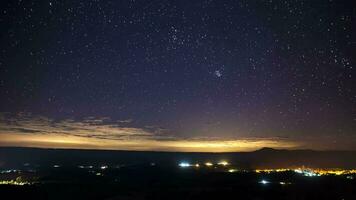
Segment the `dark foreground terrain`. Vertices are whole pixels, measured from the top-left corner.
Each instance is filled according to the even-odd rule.
[[[145,157],[142,152],[135,157],[133,152],[128,157],[132,159],[125,163],[125,155],[105,163],[105,158],[109,160],[114,153],[110,152],[110,156],[106,156],[105,152],[97,152],[97,157],[103,159],[87,160],[85,153],[81,154],[77,151],[61,150],[59,154],[49,150],[37,150],[29,149],[27,156],[24,149],[5,149],[12,154],[11,161],[2,150],[2,158],[0,180],[0,196],[9,199],[109,199],[168,199],[172,200],[199,199],[277,199],[299,200],[306,199],[321,199],[356,200],[356,175],[352,173],[337,175],[321,175],[309,173],[300,173],[292,170],[257,173],[253,168],[242,168],[240,164],[229,161],[226,165],[218,164],[227,155],[205,155],[175,154],[170,157],[166,154],[153,156],[148,152]],[[189,166],[182,165],[182,163],[189,164]],[[22,155],[20,161],[18,155]],[[206,164],[211,161],[211,165]]]
[[[36,175],[42,177],[37,179],[38,183],[31,185],[18,186],[16,185],[0,185],[0,192],[1,196],[13,199],[175,199],[179,200],[186,199],[341,199],[356,199],[356,181],[345,176],[332,176],[306,177],[290,172],[263,174],[244,172],[229,173],[227,172],[215,172],[203,170],[189,169],[164,169],[155,166],[149,167],[150,166],[133,169],[112,170],[108,169],[100,175],[93,174],[82,170],[57,169],[45,171]]]

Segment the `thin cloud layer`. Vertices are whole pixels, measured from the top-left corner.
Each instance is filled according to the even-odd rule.
[[[104,139],[114,140],[137,139],[155,137],[154,132],[149,132],[144,129],[131,127],[127,126],[121,126],[120,123],[116,123],[111,121],[107,118],[87,118],[80,120],[74,120],[70,119],[57,121],[44,117],[40,116],[34,117],[28,114],[20,114],[14,117],[7,118],[3,115],[1,119],[0,126],[0,131],[10,133],[17,134],[21,133],[26,134],[33,133],[31,134],[54,135],[61,135],[76,136],[80,137]]]
[[[280,138],[246,138],[238,139],[204,138],[182,138],[174,137],[169,134],[169,130],[153,126],[145,126],[144,128],[136,127],[132,125],[133,120],[112,120],[109,118],[98,118],[90,117],[82,119],[75,119],[56,120],[41,116],[33,116],[27,113],[22,113],[15,115],[6,114],[2,113],[0,117],[0,145],[5,146],[28,146],[52,148],[83,148],[133,150],[175,151],[196,151],[213,152],[236,151],[246,151],[253,150],[264,147],[293,148],[297,146],[297,143],[288,141]]]

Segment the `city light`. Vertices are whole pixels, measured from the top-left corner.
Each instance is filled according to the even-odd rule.
[[[186,168],[192,166],[188,163],[186,162],[183,162],[179,163],[179,166],[183,168]]]
[[[309,177],[322,176],[318,173],[313,171],[314,170],[308,169],[295,169],[294,172],[296,173],[303,174],[301,175]]]
[[[226,166],[230,164],[226,161],[222,161],[217,163],[219,165]]]
[[[242,169],[234,168],[227,169],[227,172],[246,172],[251,171],[257,173],[263,173],[267,174],[274,173],[295,173],[300,174],[304,176],[311,177],[325,176],[332,175],[336,176],[343,175],[351,175],[356,174],[356,169],[320,169],[306,168],[302,167],[304,168],[286,168],[264,169],[246,170]],[[224,160],[217,162],[215,163],[217,164],[213,164],[213,162],[205,162],[203,165],[209,168],[209,167],[213,167],[215,165],[224,166],[228,166],[235,167],[235,166],[228,162]],[[191,167],[195,167],[197,168],[201,167],[201,164],[197,163],[190,164],[189,162],[182,162],[178,164],[178,166],[184,168]]]
[[[355,174],[356,172],[356,170],[352,169],[348,170],[340,169],[314,169],[313,171],[318,174],[321,175],[340,175]]]
[[[2,180],[4,181],[0,181],[0,185],[19,185],[17,186],[29,185],[32,183],[28,182],[22,182],[15,180]]]
[[[99,168],[103,170],[108,168],[108,166],[106,165],[102,166]]]
[[[8,169],[10,170],[4,170],[0,171],[1,174],[14,173],[20,172],[20,170],[12,169]]]
[[[270,182],[266,180],[262,180],[258,183],[260,183],[264,185],[271,183]]]
[[[290,185],[291,183],[292,182],[288,182],[280,181],[279,184],[282,185]]]
[[[277,169],[259,169],[253,170],[257,173],[269,173],[286,172],[291,171],[289,172],[294,172],[300,174],[304,176],[312,177],[316,176],[333,175],[337,176],[342,175],[356,174],[356,170],[354,169],[321,169],[301,168],[297,168],[293,169],[285,168],[281,168]]]
[[[91,166],[87,166],[79,165],[78,168],[85,169],[92,169],[94,167],[90,165]]]
[[[279,168],[277,169],[256,169],[255,172],[258,173],[271,173],[280,172],[293,171],[290,169]]]
[[[212,164],[214,163],[209,162],[206,162],[205,165],[209,167],[214,165]]]

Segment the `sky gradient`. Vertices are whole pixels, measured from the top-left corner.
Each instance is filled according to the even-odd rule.
[[[0,41],[0,146],[27,146],[53,148],[78,148],[167,151],[248,151],[266,147],[293,149],[303,148],[320,149],[356,150],[356,80],[355,76],[356,48],[356,3],[351,0],[280,1],[274,0],[234,0],[174,1],[152,0],[108,1],[1,1],[0,19],[1,32]]]

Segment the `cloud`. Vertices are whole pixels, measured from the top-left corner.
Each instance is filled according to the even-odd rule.
[[[157,126],[151,126],[136,127],[132,125],[132,119],[126,120],[115,120],[105,117],[96,118],[94,117],[89,117],[81,119],[71,119],[57,120],[41,116],[35,116],[29,113],[20,113],[13,115],[3,112],[0,116],[0,145],[5,146],[27,146],[53,148],[81,148],[135,150],[176,151],[191,151],[212,152],[235,151],[249,151],[264,147],[295,148],[298,144],[282,138],[230,138],[208,137],[196,137],[192,136],[183,138],[170,134],[169,129]]]
[[[156,130],[145,130],[144,128],[140,128],[125,126],[121,126],[121,124],[116,121],[111,121],[110,118],[87,118],[80,120],[67,119],[58,121],[41,116],[33,116],[29,114],[24,114],[22,113],[14,116],[3,116],[3,117],[0,123],[0,131],[15,134],[25,134],[29,133],[47,135],[65,135],[81,137],[95,138],[115,140],[143,138],[147,139],[150,138],[154,139]]]

